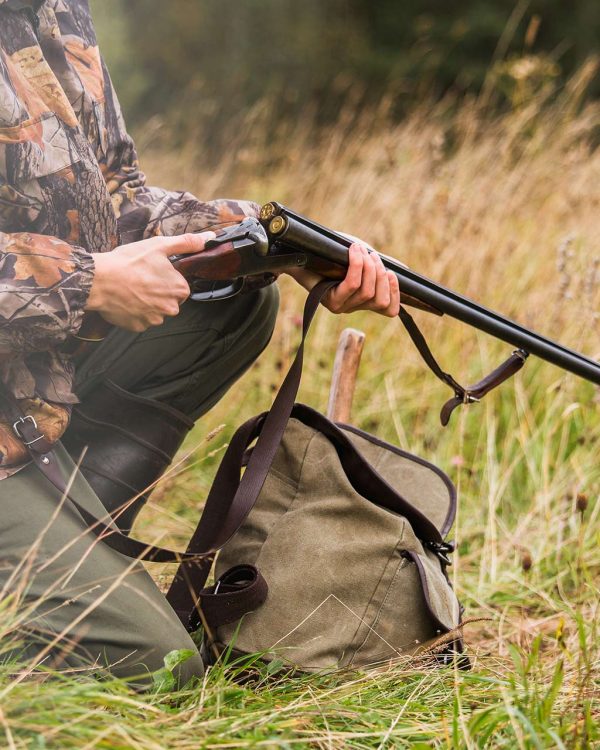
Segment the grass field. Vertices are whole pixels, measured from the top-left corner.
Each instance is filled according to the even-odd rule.
[[[473,670],[433,669],[405,662],[369,672],[282,680],[266,673],[255,684],[239,685],[232,667],[210,669],[200,690],[139,695],[121,683],[97,683],[87,678],[14,679],[14,669],[0,667],[0,745],[11,748],[319,748],[600,748],[600,692],[598,614],[600,600],[599,405],[595,387],[531,358],[521,374],[479,403],[455,414],[449,428],[439,428],[438,411],[448,392],[425,368],[398,322],[363,313],[337,318],[322,310],[312,332],[300,401],[325,409],[337,335],[348,324],[368,334],[353,415],[354,423],[439,464],[459,487],[459,513],[453,534],[459,545],[451,575],[471,622],[464,630]],[[282,126],[272,142],[261,136],[260,124],[273,115],[268,107],[256,111],[243,130],[232,126],[231,148],[217,170],[206,165],[200,137],[177,154],[159,149],[155,123],[140,136],[143,161],[153,183],[187,188],[204,197],[247,197],[284,202],[324,223],[362,237],[421,272],[595,358],[599,356],[600,192],[599,109],[580,102],[589,69],[550,102],[537,99],[502,116],[487,115],[477,103],[443,104],[419,110],[399,124],[390,125],[385,108],[358,117],[343,111],[337,127],[316,137],[307,122]],[[267,407],[297,344],[302,292],[283,279],[281,311],[273,341],[261,360],[191,434],[180,454],[181,461],[156,492],[136,528],[142,538],[182,545],[191,531],[220,455],[236,424]],[[510,348],[451,321],[417,316],[443,366],[463,381],[474,382],[505,357]],[[0,604],[2,644],[10,644],[17,603],[8,597]]]

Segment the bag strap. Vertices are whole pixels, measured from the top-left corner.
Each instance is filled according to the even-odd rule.
[[[63,477],[58,458],[51,444],[39,429],[34,417],[23,413],[18,403],[1,383],[0,393],[6,414],[13,423],[13,430],[26,447],[35,465],[58,492],[69,500],[92,532],[117,552],[129,557],[152,562],[179,563],[179,568],[167,597],[182,620],[187,623],[198,602],[198,596],[206,581],[216,553],[236,532],[252,508],[261,490],[281,439],[295,401],[301,378],[305,340],[314,315],[323,296],[336,282],[324,281],[316,285],[308,296],[305,305],[302,338],[293,363],[268,414],[250,419],[236,431],[221,462],[199,522],[186,551],[182,552],[149,544],[124,535],[116,526],[110,525],[87,510],[69,493],[69,485]],[[258,435],[258,439],[241,480],[240,476],[248,447]],[[264,597],[264,586],[260,584],[249,593],[255,598]],[[240,585],[236,584],[236,601],[241,602]]]
[[[440,419],[443,426],[447,425],[451,415],[456,408],[462,404],[478,402],[489,392],[498,386],[521,369],[529,355],[524,349],[518,349],[513,352],[510,357],[485,377],[472,386],[465,387],[458,383],[450,374],[443,371],[431,351],[422,333],[412,317],[402,306],[399,313],[400,319],[421,356],[431,371],[454,391],[455,395],[444,404],[441,410]]]
[[[207,554],[207,546],[216,539],[219,548],[226,544],[240,527],[254,505],[264,484],[292,411],[300,384],[302,372],[305,340],[314,315],[322,298],[336,282],[324,281],[318,283],[309,294],[305,303],[301,341],[292,364],[269,411],[248,421],[235,433],[229,448],[222,461],[208,496],[202,518],[190,540],[186,552],[187,557],[180,565],[174,577],[166,598],[185,625],[192,630],[196,617],[195,612],[213,560],[213,556],[195,561],[196,552]],[[257,435],[257,441],[247,461],[246,469],[240,481],[240,469],[246,449]],[[235,453],[229,456],[234,441],[237,446]]]

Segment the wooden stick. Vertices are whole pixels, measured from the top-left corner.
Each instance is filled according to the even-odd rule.
[[[335,422],[350,422],[351,412],[358,370],[365,339],[365,334],[361,331],[350,328],[342,330],[338,344],[333,370],[327,414],[328,418]]]

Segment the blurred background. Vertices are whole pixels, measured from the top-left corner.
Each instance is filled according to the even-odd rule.
[[[277,114],[271,125],[306,114],[308,107],[319,122],[335,118],[343,104],[351,100],[355,111],[372,106],[385,95],[395,116],[401,116],[417,102],[427,98],[482,96],[495,106],[515,105],[553,83],[566,81],[598,47],[600,32],[600,3],[596,0],[481,0],[411,0],[243,0],[92,0],[99,38],[128,119],[133,128],[156,115],[176,125],[177,138],[185,139],[203,119],[204,135],[216,147],[225,122],[269,96],[277,101]],[[590,95],[600,94],[600,80],[596,77],[589,85]]]

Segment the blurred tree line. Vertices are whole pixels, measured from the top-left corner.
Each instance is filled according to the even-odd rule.
[[[184,128],[191,127],[195,117],[211,117],[217,130],[220,122],[269,95],[277,99],[281,111],[293,118],[312,104],[323,119],[336,115],[342,101],[351,95],[358,106],[365,106],[385,92],[391,95],[398,110],[423,97],[439,97],[447,92],[485,94],[496,104],[515,99],[523,89],[532,94],[547,81],[567,78],[585,59],[597,52],[600,33],[600,0],[338,0],[117,0],[91,0],[101,45],[129,120],[138,123],[156,112]],[[597,77],[591,93],[600,94]]]

